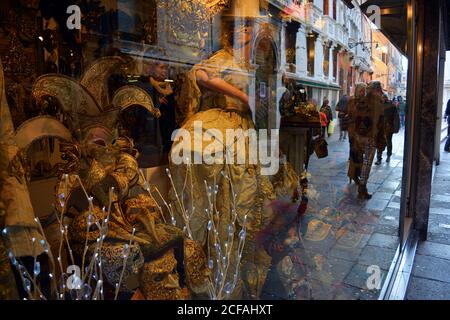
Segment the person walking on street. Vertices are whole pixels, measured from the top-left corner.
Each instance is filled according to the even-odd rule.
[[[358,186],[360,182],[361,172],[363,161],[363,149],[358,147],[357,140],[357,134],[356,123],[355,125],[357,111],[361,109],[366,108],[366,92],[367,86],[363,83],[357,83],[354,96],[350,97],[349,98],[347,106],[348,131],[349,139],[350,150],[349,157],[349,161],[348,176],[350,180],[350,184],[353,180]]]
[[[329,124],[327,116],[323,111],[320,111],[320,115],[321,129],[321,137],[324,138],[325,138],[327,129]]]
[[[321,107],[320,112],[323,112],[326,116],[327,120],[326,131],[329,138],[331,135],[329,131],[329,128],[330,124],[333,120],[333,113],[331,108],[329,104],[329,100],[326,98],[325,98]]]
[[[405,126],[406,107],[406,102],[404,101],[402,96],[398,96],[397,98],[398,102],[398,107],[400,119],[400,124],[401,128],[404,128]]]
[[[346,140],[346,139],[348,131],[348,104],[350,97],[346,94],[344,94],[341,98],[336,106],[336,111],[338,112],[339,126],[340,130],[340,134],[339,141]]]
[[[383,92],[380,82],[371,82],[368,88],[366,97],[363,96],[365,89],[365,84],[357,84],[357,90],[356,97],[352,103],[349,103],[349,134],[351,137],[351,143],[356,161],[362,163],[360,172],[355,173],[360,175],[356,181],[358,185],[358,198],[361,200],[367,200],[372,198],[367,189],[367,184],[376,151],[377,141],[382,132],[383,120],[383,113],[382,98]]]
[[[447,103],[447,105],[445,113],[445,118],[447,121],[448,126],[447,131],[447,140],[444,147],[444,151],[449,152],[450,152],[450,98]]]
[[[398,107],[398,103],[399,103],[397,99],[397,97],[393,97],[392,101],[391,102],[394,106]]]
[[[389,163],[392,155],[392,148],[393,150],[392,139],[394,134],[399,132],[400,128],[400,118],[398,110],[395,104],[389,101],[387,96],[385,94],[382,106],[384,110],[384,116],[383,131],[381,139],[377,147],[377,160],[374,165],[380,165],[382,162],[382,154],[387,146],[387,157],[386,162]]]
[[[445,117],[447,121],[448,126],[447,131],[447,137],[450,137],[450,98],[447,103],[447,105],[445,113]]]

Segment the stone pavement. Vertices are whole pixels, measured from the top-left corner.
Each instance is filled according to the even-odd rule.
[[[450,154],[443,151],[444,143],[441,146],[441,161],[439,166],[437,166],[434,174],[428,236],[428,241],[420,243],[417,252],[414,263],[412,274],[408,288],[406,299],[411,300],[450,300]]]
[[[373,166],[368,186],[369,192],[373,194],[373,199],[364,202],[357,199],[356,185],[350,185],[347,177],[348,141],[338,141],[339,132],[327,139],[329,144],[329,156],[324,159],[311,158],[309,167],[307,196],[303,203],[307,208],[305,213],[299,219],[288,219],[295,215],[296,207],[280,206],[279,212],[287,221],[284,229],[278,230],[274,235],[271,248],[272,266],[263,290],[263,299],[377,299],[385,277],[390,266],[398,245],[399,212],[400,204],[404,131],[394,137],[394,154],[389,164],[384,162],[379,166]],[[380,281],[376,282],[378,272]]]

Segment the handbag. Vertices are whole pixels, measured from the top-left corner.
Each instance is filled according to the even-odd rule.
[[[318,158],[320,159],[324,158],[328,156],[328,144],[324,138],[320,137],[314,140],[314,150]]]

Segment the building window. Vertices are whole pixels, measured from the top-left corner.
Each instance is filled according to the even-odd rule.
[[[286,63],[295,66],[296,64],[296,46],[297,34],[299,26],[299,24],[295,22],[293,23],[289,23],[286,28],[285,32],[286,50]],[[291,70],[291,72],[295,72],[295,70]]]
[[[323,10],[323,14],[325,15],[329,15],[329,0],[324,0]]]
[[[333,19],[335,19],[336,21],[337,17],[337,0],[333,0]]]
[[[339,50],[335,49],[333,51],[333,79],[335,79],[337,78],[338,62],[338,51]]]
[[[323,65],[323,73],[326,78],[330,77],[329,76],[329,68],[330,58],[329,60],[330,54],[330,46],[327,42],[323,47],[324,47],[323,51],[324,56]]]
[[[383,63],[387,65],[388,63],[388,57],[387,53],[384,53],[383,51],[382,55],[382,59]]]
[[[308,76],[314,76],[315,55],[315,44],[317,36],[313,33],[311,32],[307,34],[307,68]]]

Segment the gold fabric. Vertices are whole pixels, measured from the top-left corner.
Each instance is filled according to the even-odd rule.
[[[0,236],[0,300],[7,300],[18,299],[17,287],[14,278],[11,268],[10,261],[5,244],[2,238]],[[0,202],[0,230],[2,230],[4,226],[4,218],[6,212],[3,203]]]
[[[280,168],[277,174],[273,177],[272,182],[273,187],[277,197],[277,199],[284,198],[289,198],[294,201],[298,200],[299,192],[299,186],[300,181],[298,176],[291,164],[286,160],[280,162]]]
[[[241,111],[247,109],[241,101],[218,92],[204,88],[200,88],[197,84],[196,79],[196,74],[198,70],[202,70],[206,72],[210,78],[220,78],[224,80],[235,87],[244,92],[248,92],[249,76],[245,66],[235,61],[231,50],[224,49],[219,51],[209,59],[195,66],[187,73],[187,78],[182,87],[182,93],[179,98],[178,105],[177,120],[180,125],[189,119],[195,114],[200,111],[205,111],[213,109],[224,109]]]
[[[44,239],[38,230],[38,226],[35,221],[35,216],[30,197],[27,185],[26,173],[24,169],[23,159],[20,151],[15,142],[14,132],[14,128],[6,97],[3,68],[0,62],[0,152],[2,160],[2,165],[0,169],[0,199],[4,204],[6,213],[4,223],[8,230],[8,245],[16,257],[27,256],[33,256],[33,252],[38,255],[45,251],[39,242]],[[32,242],[32,238],[36,239],[34,246]]]

